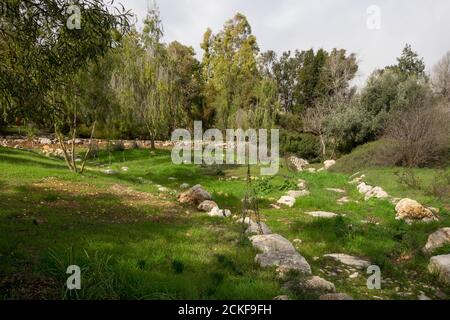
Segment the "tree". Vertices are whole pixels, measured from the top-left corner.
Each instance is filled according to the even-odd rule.
[[[65,156],[66,162],[71,171],[78,172],[74,157],[74,143],[70,155],[65,143],[65,133],[70,132],[71,136],[75,136],[78,117],[77,101],[79,93],[74,85],[74,76],[91,62],[102,56],[115,45],[121,32],[127,30],[129,14],[114,7],[111,9],[100,0],[79,0],[76,4],[83,18],[81,28],[70,28],[68,22],[71,17],[70,4],[62,0],[51,0],[35,1],[27,0],[25,1],[11,1],[6,15],[2,17],[1,31],[2,35],[0,81],[0,92],[10,114],[20,115],[30,121],[44,122],[53,126]],[[41,117],[45,113],[49,117]]]
[[[257,44],[256,39],[252,34],[251,28],[245,16],[238,13],[234,18],[226,22],[222,31],[215,35],[208,29],[204,37],[202,48],[204,50],[203,67],[203,74],[205,81],[205,93],[206,102],[211,104],[210,109],[215,109],[216,122],[219,128],[224,129],[231,127],[239,110],[249,110],[254,103],[255,95],[254,89],[258,79],[257,61],[256,57],[259,50]]]
[[[445,54],[437,64],[433,67],[432,82],[434,88],[437,94],[444,98],[446,101],[450,103],[450,51]]]
[[[394,68],[398,70],[401,73],[407,76],[411,76],[412,75],[418,77],[425,77],[425,64],[423,58],[419,57],[418,53],[414,52],[409,44],[406,44],[403,50],[401,56],[397,60],[398,64]]]

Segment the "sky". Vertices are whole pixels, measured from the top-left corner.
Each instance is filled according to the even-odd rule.
[[[199,59],[201,55],[200,44],[204,33],[209,26],[215,33],[222,29],[224,22],[239,12],[245,15],[251,24],[253,33],[256,37],[261,51],[273,50],[279,54],[288,50],[294,50],[343,48],[357,55],[360,68],[355,83],[362,84],[375,69],[394,64],[407,42],[424,58],[428,71],[450,48],[450,0],[440,0],[303,0],[160,0],[156,2],[160,9],[165,34],[164,41],[169,42],[176,40],[195,49]],[[138,26],[142,26],[149,0],[119,0],[127,9],[131,9],[137,16]]]

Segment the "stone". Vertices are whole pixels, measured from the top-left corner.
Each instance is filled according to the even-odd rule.
[[[214,217],[222,217],[220,218],[230,217],[232,214],[230,210],[224,209],[226,210],[221,209],[218,207],[214,207],[208,214],[209,216]]]
[[[432,257],[428,266],[428,271],[433,274],[435,274],[439,276],[440,281],[444,282],[442,283],[450,284],[450,254],[446,254],[448,255],[441,255]]]
[[[336,291],[335,285],[333,283],[326,280],[322,278],[317,276],[314,276],[308,279],[303,283],[301,285],[304,289],[321,292],[326,293],[335,293]]]
[[[359,277],[359,273],[357,272],[354,273],[349,276],[350,279],[355,279]]]
[[[325,294],[320,296],[319,299],[323,301],[339,301],[352,300],[354,299],[350,296],[344,293],[332,293],[328,294]]]
[[[366,268],[370,266],[370,262],[356,257],[345,254],[327,254],[323,256],[326,257],[331,258],[343,264],[354,267],[358,269],[362,269]]]
[[[167,188],[162,186],[158,186],[158,191],[164,193],[168,192],[170,190]]]
[[[246,234],[253,235],[257,235],[261,234],[261,230],[263,235],[267,235],[272,234],[272,232],[268,226],[263,222],[258,223],[251,220],[249,221],[251,221],[246,231]]]
[[[327,188],[326,190],[331,192],[340,193],[345,193],[346,191],[342,189],[334,188]]]
[[[306,190],[307,188],[307,184],[305,180],[299,179],[298,182],[297,187],[301,190]]]
[[[277,201],[277,205],[278,204],[290,207],[291,208],[295,205],[296,199],[294,197],[288,196],[283,196]]]
[[[106,169],[108,170],[105,170],[102,172],[108,175],[116,175],[117,173],[117,172],[111,169]]]
[[[401,200],[396,206],[395,211],[396,209],[396,220],[423,220],[425,219],[430,220],[436,220],[436,218],[431,210],[428,209],[416,201],[411,199],[406,198]]]
[[[349,197],[345,196],[337,200],[337,203],[341,205],[346,204],[344,203],[349,203],[351,201]]]
[[[358,177],[353,179],[353,180],[348,183],[352,184],[358,184],[362,183],[364,178],[367,176],[364,175],[362,175]]]
[[[291,299],[286,295],[281,295],[276,297],[272,300],[277,301],[286,301]]]
[[[279,267],[290,270],[297,271],[303,274],[311,274],[311,270],[310,266],[304,257],[297,252],[290,252],[274,251],[258,254],[255,258],[255,262],[259,264],[262,267]]]
[[[380,187],[375,187],[366,193],[365,198],[366,201],[372,198],[382,199],[387,198],[389,197],[388,193],[385,191]]]
[[[419,296],[418,295],[418,300],[422,301],[426,301],[433,300],[424,294],[426,293],[421,292]]]
[[[255,248],[262,252],[256,256],[255,261],[257,263],[262,267],[277,267],[284,270],[295,270],[301,273],[307,274],[311,274],[311,269],[306,259],[297,252],[292,244],[285,238],[277,234],[272,234],[268,235],[261,235],[250,237],[251,242]]]
[[[316,169],[314,168],[309,168],[306,170],[310,173],[316,173]]]
[[[127,167],[123,167],[120,169],[124,172],[126,172],[130,169]]]
[[[274,209],[278,209],[277,210],[281,209],[281,207],[275,204],[271,204],[270,207]]]
[[[324,169],[327,170],[336,164],[336,161],[334,160],[328,160],[324,162]]]
[[[371,186],[366,184],[366,183],[363,182],[361,183],[357,186],[358,191],[362,194],[366,194],[372,190],[374,188]]]
[[[318,211],[314,211],[316,212],[309,212],[305,213],[307,214],[314,217],[319,218],[334,218],[338,216],[338,214],[330,212]]]
[[[292,190],[287,192],[287,196],[291,197],[295,199],[302,197],[309,196],[310,194],[310,192],[306,190]]]
[[[209,200],[205,200],[198,206],[198,210],[204,212],[211,212],[215,207],[219,207],[218,206],[214,201]]]
[[[183,189],[187,189],[191,186],[189,184],[185,183],[184,183],[180,185],[180,189],[185,190]]]
[[[205,190],[204,190],[202,186],[200,185],[196,185],[187,191],[179,195],[178,200],[181,204],[185,204],[198,205],[204,201],[208,200],[212,200],[212,195]]]
[[[299,158],[295,156],[291,156],[290,158],[289,156],[289,161],[296,170],[296,171],[301,172],[305,166],[309,165],[309,162],[306,160]]]
[[[44,145],[51,145],[52,143],[52,141],[50,139],[46,138],[40,138],[39,140],[39,144]]]
[[[428,240],[423,250],[424,253],[428,254],[441,247],[445,245],[450,244],[450,228],[443,228],[438,230],[432,234],[428,237]]]

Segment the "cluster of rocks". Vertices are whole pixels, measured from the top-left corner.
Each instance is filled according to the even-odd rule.
[[[438,277],[443,283],[450,284],[450,253],[445,255],[440,255],[431,257],[428,267],[429,272],[438,276]],[[430,235],[426,244],[422,250],[426,254],[432,254],[436,250],[446,245],[450,245],[450,228],[441,228],[435,232]]]
[[[365,175],[361,175],[353,179],[349,184],[357,184],[358,191],[365,196],[366,201],[373,198],[382,199],[390,199],[391,202],[396,205],[395,209],[396,213],[396,220],[403,220],[408,223],[412,223],[417,221],[424,222],[430,222],[438,220],[439,209],[430,207],[426,207],[414,200],[408,198],[400,199],[391,197],[382,187],[374,187],[365,183],[364,181]],[[354,174],[351,178],[355,176]]]
[[[289,191],[277,201],[277,204],[270,205],[274,208],[278,209],[282,208],[279,206],[286,206],[292,208],[295,204],[297,199],[301,197],[309,196],[310,192],[307,189],[306,181],[299,179],[297,184],[298,190],[291,190]]]
[[[212,199],[211,194],[204,189],[201,185],[195,185],[187,191],[182,193],[178,197],[178,201],[182,204],[192,205],[197,206],[198,211],[207,212],[209,216],[216,217],[230,217],[232,214],[230,210],[226,209],[220,209],[218,205]],[[182,184],[180,189],[185,189],[189,187],[187,184]]]

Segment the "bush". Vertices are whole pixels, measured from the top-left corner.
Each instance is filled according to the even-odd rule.
[[[429,109],[421,107],[417,107],[407,111],[398,113],[393,116],[386,127],[385,133],[386,139],[390,142],[389,147],[385,149],[383,157],[386,164],[399,165],[407,167],[421,167],[435,163],[440,160],[447,154],[449,146],[448,114],[439,108],[433,108]]]
[[[283,154],[288,153],[294,154],[299,157],[312,161],[318,160],[320,153],[319,140],[316,136],[309,134],[302,134],[285,130],[283,130],[281,137],[281,145],[280,149]]]
[[[108,147],[109,151],[114,152],[120,151],[124,151],[125,150],[125,146],[123,142],[119,140],[118,141],[114,141],[109,143]]]

